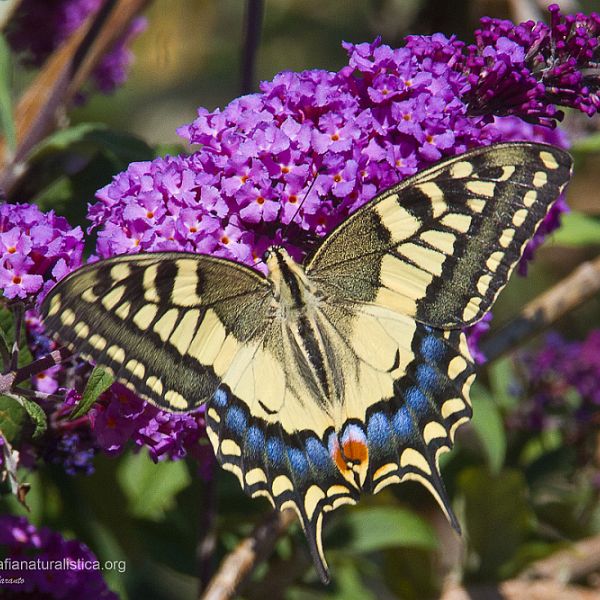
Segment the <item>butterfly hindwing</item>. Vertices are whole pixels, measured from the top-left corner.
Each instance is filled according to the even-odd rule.
[[[172,411],[191,410],[212,396],[234,356],[258,337],[268,317],[269,286],[264,278],[247,268],[232,262],[207,256],[171,252],[120,256],[87,265],[61,281],[45,299],[41,309],[47,329],[57,333],[63,343],[112,373],[118,380],[157,406]]]
[[[489,309],[552,203],[559,195],[569,178],[572,160],[564,150],[541,144],[527,143],[508,143],[477,149],[442,162],[388,190],[359,210],[329,235],[307,265],[307,273],[327,292],[339,297],[388,307],[436,327],[465,327],[479,320]]]
[[[384,309],[370,310],[359,315],[354,307],[323,306],[321,327],[343,361],[347,376],[343,382],[345,402],[331,407],[329,412],[307,414],[290,425],[286,413],[295,406],[283,404],[275,414],[258,417],[252,408],[257,402],[254,385],[237,389],[238,395],[223,384],[207,406],[207,429],[217,456],[222,465],[236,475],[245,491],[252,496],[264,496],[278,509],[292,508],[298,515],[307,536],[315,563],[323,579],[328,578],[321,537],[324,514],[344,504],[356,504],[362,492],[376,493],[388,485],[408,480],[417,480],[429,489],[453,524],[458,527],[439,473],[438,455],[452,447],[456,428],[472,416],[468,393],[475,371],[462,332],[435,329]],[[363,327],[388,330],[380,344],[392,355],[392,365],[381,363],[365,354],[364,343],[350,333],[345,342],[333,332],[348,328],[360,333]]]

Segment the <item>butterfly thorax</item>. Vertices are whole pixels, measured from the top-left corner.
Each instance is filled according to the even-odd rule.
[[[283,247],[273,246],[268,250],[266,262],[269,272],[269,279],[272,283],[274,296],[282,311],[288,315],[296,311],[302,311],[314,305],[317,300],[315,289],[306,274],[303,267],[294,260]]]
[[[296,357],[287,371],[291,381],[297,376],[298,388],[303,388],[326,409],[341,391],[339,369],[334,357],[328,349],[331,345],[321,325],[320,307],[323,299],[301,265],[296,262],[284,248],[272,247],[268,252],[266,262],[269,269],[269,279],[272,285],[275,320],[275,328],[281,333],[283,345],[291,350],[290,355]]]

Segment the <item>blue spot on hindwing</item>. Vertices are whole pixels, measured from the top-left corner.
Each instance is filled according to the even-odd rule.
[[[307,439],[305,446],[308,459],[319,471],[319,475],[322,477],[334,472],[335,472],[335,466],[327,449],[320,440],[311,437]]]
[[[368,443],[370,448],[375,447],[379,449],[385,449],[392,444],[392,432],[388,418],[383,412],[377,412],[372,414],[369,418],[367,426],[367,433]]]
[[[443,341],[435,335],[430,334],[423,337],[421,341],[421,352],[426,361],[434,363],[442,359],[445,353],[445,349]],[[426,329],[430,331],[430,328]]]
[[[254,425],[247,430],[245,437],[245,445],[244,450],[249,456],[258,458],[263,454],[265,447],[265,437],[263,431],[258,427]]]
[[[285,446],[281,438],[277,437],[269,437],[267,441],[266,447],[267,451],[267,456],[271,464],[275,467],[279,468],[284,465],[285,455]]]
[[[213,396],[213,404],[218,407],[222,408],[226,406],[228,401],[228,395],[226,391],[222,388],[218,388],[215,392]]]
[[[418,366],[416,370],[416,379],[419,386],[426,391],[435,391],[439,386],[439,378],[435,369],[428,364],[424,363]]]
[[[414,422],[410,413],[407,407],[403,405],[395,414],[392,419],[392,424],[395,431],[398,436],[403,442],[412,437],[414,429]]]
[[[303,451],[292,447],[288,447],[287,452],[291,467],[293,476],[298,476],[304,479],[308,473],[309,467],[308,462],[305,455]]]
[[[225,421],[227,427],[235,433],[239,435],[244,434],[247,426],[247,418],[245,413],[239,406],[233,406],[228,410]]]
[[[415,387],[410,387],[406,392],[406,401],[411,410],[418,415],[422,415],[429,411],[429,406],[427,397],[423,394],[419,388]]]

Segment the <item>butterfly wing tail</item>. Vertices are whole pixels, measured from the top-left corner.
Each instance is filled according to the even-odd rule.
[[[277,510],[292,509],[297,514],[307,539],[314,565],[323,583],[329,582],[329,573],[322,546],[322,530],[324,513],[332,510],[343,504],[353,504],[357,502],[359,494],[340,473],[326,444],[310,430],[289,434],[277,423],[269,423],[252,415],[246,404],[239,399],[223,384],[207,405],[207,431],[217,458],[223,467],[236,475],[244,491],[252,497],[266,497]]]
[[[474,376],[474,368],[469,356],[464,334],[458,330],[443,331],[419,324],[411,346],[414,357],[404,375],[394,382],[394,397],[378,403],[370,408],[367,416],[365,429],[369,450],[369,474],[365,483],[365,490],[376,493],[391,484],[413,479],[424,485],[437,501],[455,530],[460,533],[460,526],[451,506],[439,469],[439,456],[453,447],[456,429],[471,418],[472,411],[469,398],[469,389]]]

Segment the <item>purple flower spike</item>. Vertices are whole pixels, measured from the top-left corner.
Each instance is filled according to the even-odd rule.
[[[523,396],[520,400],[517,408],[508,418],[509,425],[514,429],[528,433],[549,430],[561,432],[567,445],[580,445],[585,456],[595,440],[598,420],[600,416],[600,330],[596,329],[590,332],[585,340],[572,342],[567,341],[555,333],[548,335],[543,346],[538,351],[525,353],[520,357],[524,370]]]
[[[19,298],[23,299],[35,297],[40,300],[59,278],[80,265],[83,246],[83,233],[79,227],[71,229],[64,217],[57,217],[53,211],[42,213],[37,207],[25,204],[8,205],[0,205],[0,290],[7,299]]]
[[[550,24],[528,22],[516,25],[509,21],[487,18],[481,19],[481,28],[475,32],[476,44],[468,47],[465,65],[469,72],[469,82],[472,86],[470,108],[474,114],[493,113],[497,115],[517,115],[528,121],[551,126],[563,117],[556,105],[575,108],[592,117],[600,106],[599,92],[600,86],[600,48],[597,40],[600,35],[600,14],[561,15],[559,5],[550,5]]]
[[[3,580],[2,589],[8,590],[9,597],[28,598],[59,598],[63,600],[77,600],[81,598],[92,598],[96,600],[118,600],[118,596],[108,588],[102,576],[102,566],[98,559],[85,544],[76,540],[66,540],[60,535],[45,527],[38,529],[27,521],[25,517],[2,515],[0,519],[0,545],[4,568],[0,573]],[[22,561],[26,561],[26,565],[21,567]]]

